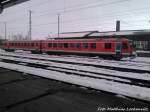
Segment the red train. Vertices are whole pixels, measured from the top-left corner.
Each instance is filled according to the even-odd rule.
[[[6,41],[3,45],[3,49],[7,51],[22,50],[28,50],[32,52],[33,53],[42,53],[44,52],[50,54],[73,54],[84,55],[88,55],[92,56],[94,55],[107,57],[111,57],[116,59],[120,59],[125,56],[130,56],[133,54],[133,50],[132,41],[129,40],[124,38],[116,39],[118,38],[110,38],[108,39],[67,39],[41,40],[23,41]]]

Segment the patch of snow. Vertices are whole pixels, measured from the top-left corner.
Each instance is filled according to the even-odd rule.
[[[79,76],[75,75],[66,75],[68,74],[53,71],[41,69],[42,68],[37,68],[29,67],[21,65],[12,64],[8,63],[0,62],[0,67],[9,69],[14,70],[16,70],[20,72],[24,72],[30,74],[36,75],[42,77],[44,77],[52,79],[69,83],[74,84],[75,84],[87,87],[110,92],[120,94],[122,95],[131,97],[148,101],[150,101],[150,89],[148,88],[135,86],[131,85],[123,84],[115,82],[109,81],[102,79],[97,79],[86,77]]]
[[[100,68],[89,66],[79,65],[67,64],[54,62],[50,62],[38,60],[28,59],[23,59],[12,57],[10,57],[0,56],[1,59],[7,59],[15,61],[18,61],[24,63],[39,63],[37,64],[47,65],[51,67],[48,68],[52,69],[51,66],[52,66],[53,67],[58,67],[67,68],[64,70],[64,69],[59,68],[55,68],[55,70],[58,69],[56,70],[61,70],[67,72],[65,71],[72,72],[72,70],[66,70],[66,69],[72,69],[77,71],[75,72],[78,73],[85,75],[93,76],[101,78],[105,78],[109,79],[122,81],[126,82],[130,82],[129,80],[117,78],[118,77],[112,77],[115,76],[127,78],[138,79],[150,81],[150,74],[144,73],[143,74],[139,73],[123,72],[118,71],[114,70],[112,70]],[[101,74],[105,74],[105,76],[103,75],[98,75]],[[94,72],[92,73],[86,73],[88,72]],[[93,74],[95,73],[100,73],[98,74]],[[83,71],[85,72],[80,72]],[[113,76],[108,76],[111,75]]]

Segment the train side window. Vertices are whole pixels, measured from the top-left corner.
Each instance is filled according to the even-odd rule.
[[[56,48],[57,47],[57,43],[53,43],[53,48]]]
[[[52,43],[48,43],[48,47],[52,48],[50,47],[52,47]]]
[[[38,43],[36,43],[36,46],[38,46]]]
[[[83,43],[83,48],[87,49],[88,47],[88,43]]]
[[[31,43],[32,48],[34,45],[34,43]]]
[[[111,49],[112,48],[112,44],[110,43],[105,43],[105,49]]]
[[[63,44],[62,43],[58,43],[58,47],[61,48],[63,47]]]
[[[12,46],[14,46],[14,43],[12,43]]]
[[[64,43],[64,48],[68,48],[68,43]]]
[[[81,46],[81,44],[80,43],[76,43],[76,48],[80,48]]]
[[[70,47],[73,48],[74,48],[74,43],[70,43]]]
[[[92,49],[96,49],[96,43],[91,43],[91,47]]]
[[[122,45],[122,49],[128,49],[128,47],[127,43],[123,43]]]

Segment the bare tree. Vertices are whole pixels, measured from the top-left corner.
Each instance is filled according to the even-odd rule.
[[[18,34],[14,35],[11,37],[13,41],[14,40],[27,40],[28,38],[28,36],[25,36],[21,34]]]

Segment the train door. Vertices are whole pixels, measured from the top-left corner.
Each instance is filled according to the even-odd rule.
[[[121,59],[122,55],[122,44],[119,42],[116,43],[116,48],[115,52],[116,56],[117,59]]]

